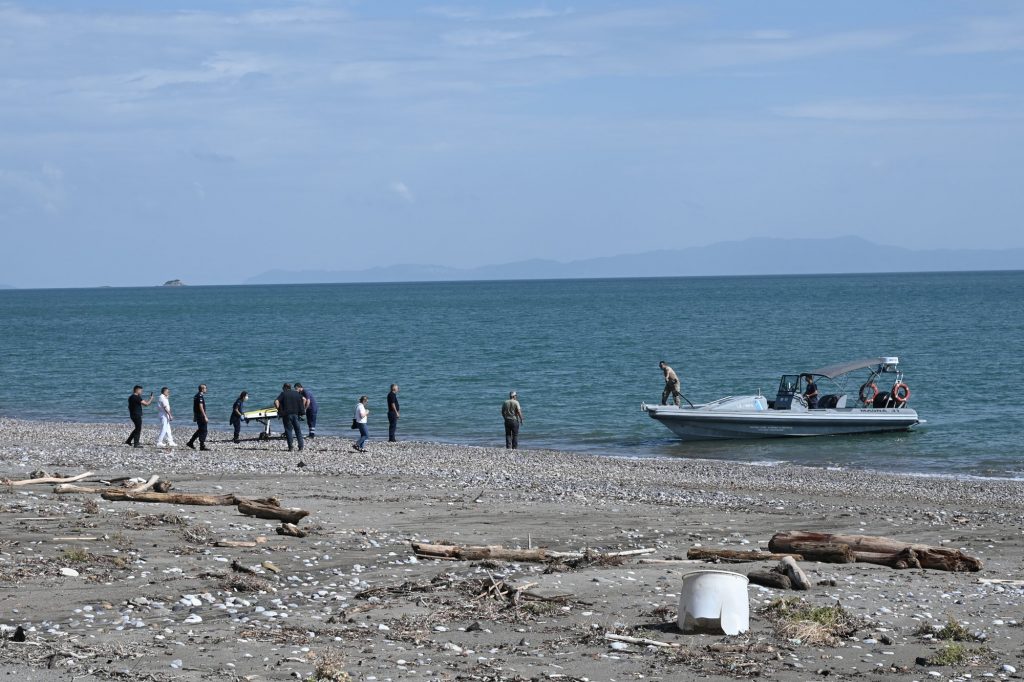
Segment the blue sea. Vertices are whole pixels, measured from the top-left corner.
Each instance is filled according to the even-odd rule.
[[[19,418],[123,422],[127,433],[126,399],[134,383],[152,390],[170,386],[179,430],[189,431],[190,401],[198,382],[209,384],[208,405],[216,426],[225,427],[232,402],[243,388],[251,393],[249,408],[270,405],[284,382],[302,381],[321,403],[319,432],[348,435],[353,407],[360,394],[370,396],[372,437],[386,434],[385,397],[392,381],[401,385],[400,438],[482,445],[503,445],[500,405],[511,389],[517,390],[526,416],[520,446],[566,449],[601,456],[708,458],[760,463],[794,462],[806,465],[963,476],[1024,477],[1024,302],[1024,272],[951,273],[261,286],[115,288],[0,291],[0,414]],[[908,433],[859,436],[683,444],[640,410],[641,401],[658,402],[663,383],[657,362],[664,359],[679,372],[683,393],[694,402],[759,390],[773,396],[780,375],[843,361],[881,355],[898,356],[913,394],[910,403],[928,423]],[[146,414],[150,430],[156,423],[155,407]]]

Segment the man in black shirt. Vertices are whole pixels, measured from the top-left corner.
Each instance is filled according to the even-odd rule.
[[[143,407],[151,404],[154,395],[151,391],[149,398],[145,400],[141,398],[143,387],[140,385],[134,385],[133,391],[128,400],[128,406],[130,418],[134,426],[133,430],[125,442],[126,445],[132,445],[137,448],[141,448],[140,439],[142,430],[143,412]]]
[[[193,411],[194,421],[197,425],[197,429],[186,444],[190,449],[195,449],[194,443],[198,438],[200,445],[200,450],[210,450],[205,445],[208,433],[208,425],[209,421],[205,406],[205,394],[208,387],[204,384],[199,384],[197,392],[193,400]]]
[[[398,395],[399,387],[397,384],[392,384],[387,398],[389,429],[389,442],[397,442],[396,434],[397,424],[400,416]]]
[[[299,451],[304,450],[304,440],[299,420],[301,415],[305,414],[307,402],[305,398],[289,384],[285,383],[280,394],[275,401],[275,406],[283,422],[289,451],[293,451],[293,434],[297,438]]]

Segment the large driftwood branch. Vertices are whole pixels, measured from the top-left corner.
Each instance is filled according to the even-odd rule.
[[[164,488],[159,492],[166,492],[171,486],[169,482],[165,481],[161,482],[158,475],[153,475],[145,482],[130,488],[123,488],[109,487],[103,488],[80,486],[68,483],[57,485],[53,491],[56,494],[76,493],[93,494],[100,494],[110,491],[132,493],[137,493],[146,492],[159,487]]]
[[[738,563],[771,560],[778,560],[791,554],[778,554],[761,550],[737,550],[702,548],[692,547],[687,552],[687,559],[693,560],[718,561],[733,563]],[[803,557],[799,556],[794,557],[799,560]]]
[[[233,494],[214,495],[208,494],[184,493],[132,492],[128,490],[108,489],[101,493],[102,498],[111,501],[127,501],[184,505],[217,506],[233,506],[238,504],[241,498]]]
[[[795,551],[794,543],[832,543],[848,545],[854,551],[857,561],[879,563],[896,567],[914,567],[915,560],[921,568],[950,571],[975,572],[981,570],[983,564],[980,559],[965,554],[959,550],[916,543],[911,543],[891,538],[861,535],[830,534],[810,531],[791,531],[775,534],[769,543],[769,550],[777,552]],[[890,563],[884,560],[879,561],[879,555],[888,555]],[[913,560],[904,551],[909,550],[914,555]],[[902,557],[893,557],[902,553]]]
[[[51,477],[31,478],[17,481],[5,480],[3,482],[8,485],[17,487],[18,486],[37,484],[51,484],[72,483],[92,476],[95,472],[87,472],[82,474],[70,477]]]
[[[297,508],[285,508],[272,504],[268,504],[262,501],[252,500],[240,500],[238,503],[238,511],[244,515],[267,519],[280,520],[287,523],[294,524],[298,523],[301,519],[309,515],[309,511],[304,510]]]
[[[587,552],[560,552],[543,548],[521,549],[513,549],[500,546],[469,546],[447,545],[413,542],[411,546],[416,554],[423,557],[452,559],[470,561],[488,559],[510,561],[544,562],[568,559],[579,559],[587,556]],[[596,554],[597,559],[622,557],[653,553],[653,548],[638,549]]]
[[[801,542],[792,542],[792,546],[794,551],[801,556],[794,556],[795,560],[814,561],[829,563],[854,563],[856,559],[854,550],[848,545],[839,543]]]

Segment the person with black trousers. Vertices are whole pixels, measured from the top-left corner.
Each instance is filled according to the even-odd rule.
[[[200,384],[197,392],[193,400],[193,413],[194,421],[197,425],[197,429],[186,444],[190,449],[195,449],[194,443],[198,438],[200,445],[200,450],[210,450],[206,446],[209,419],[205,407],[205,394],[208,387],[204,384]]]
[[[125,441],[125,445],[131,445],[137,448],[141,448],[140,439],[142,430],[143,414],[143,407],[151,404],[153,397],[153,393],[151,392],[148,399],[143,400],[141,396],[144,388],[140,385],[134,385],[132,393],[128,399],[129,416],[134,425],[134,429]]]
[[[280,394],[274,402],[283,423],[289,452],[293,450],[293,435],[298,440],[298,451],[304,450],[304,439],[299,421],[301,416],[306,412],[307,402],[302,394],[292,388],[291,384],[285,383]]]
[[[396,383],[390,386],[390,391],[387,398],[389,429],[389,442],[397,442],[396,436],[397,424],[400,416],[398,395],[399,387]]]

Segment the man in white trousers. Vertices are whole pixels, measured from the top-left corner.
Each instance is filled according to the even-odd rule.
[[[161,446],[176,447],[171,430],[170,422],[174,419],[169,400],[170,389],[163,386],[158,399],[158,409],[161,425],[160,433],[157,439],[157,447]]]

